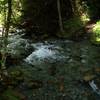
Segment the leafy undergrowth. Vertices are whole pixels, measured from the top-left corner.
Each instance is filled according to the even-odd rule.
[[[20,93],[19,92],[19,91],[9,88],[3,93],[3,94],[1,98],[1,100],[24,100],[25,98],[25,96]]]
[[[64,21],[64,33],[61,33],[61,36],[59,32],[58,34],[60,37],[69,38],[75,36],[73,37],[77,37],[83,34],[84,34],[85,30],[84,32],[84,27],[86,23],[86,22],[82,20],[85,18],[74,17],[72,18],[68,19],[70,20]]]
[[[92,40],[94,44],[100,44],[100,21],[97,21],[93,29],[93,31]]]

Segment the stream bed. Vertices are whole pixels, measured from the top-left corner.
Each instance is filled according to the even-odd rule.
[[[28,98],[24,100],[100,100],[100,52],[100,47],[95,46],[88,40],[77,42],[69,40],[51,40],[40,42],[34,43],[31,41],[24,39],[17,35],[17,36],[13,38],[9,38],[9,42],[8,49],[9,52],[13,57],[21,59],[21,63],[17,64],[14,66],[9,67],[9,72],[19,70],[23,73],[22,75],[24,79],[24,82],[21,82],[17,87],[17,91],[18,91],[24,95]]]

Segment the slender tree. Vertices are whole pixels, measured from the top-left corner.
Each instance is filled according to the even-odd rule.
[[[2,37],[3,35],[2,40],[3,38],[3,46],[2,55],[1,68],[1,74],[0,72],[1,75],[0,76],[2,80],[2,75],[8,75],[6,68],[6,63],[5,65],[6,62],[7,52],[8,38],[9,31],[11,18],[12,12],[12,0],[7,0],[7,5],[8,5],[7,9],[7,13],[4,24],[4,29]]]
[[[79,16],[79,13],[83,11],[80,11],[80,6],[81,8],[80,2],[83,2],[80,0],[70,0],[71,6],[74,16]]]
[[[59,19],[59,23],[60,31],[63,33],[64,32],[62,19],[61,10],[60,4],[60,0],[57,0],[57,6]]]

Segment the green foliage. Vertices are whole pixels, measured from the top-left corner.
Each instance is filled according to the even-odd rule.
[[[79,27],[83,26],[83,25],[80,19],[76,17],[75,17],[73,18],[72,18],[68,20],[64,23],[65,28],[75,28],[77,31],[78,27]]]
[[[5,11],[7,8],[7,0],[0,0],[0,25],[4,23],[3,22],[5,18],[6,11]]]
[[[97,22],[94,27],[93,30],[92,41],[97,44],[100,44],[100,21],[97,21]]]
[[[80,31],[80,28],[81,30],[84,26],[84,25],[80,18],[78,17],[74,17],[72,18],[71,18],[68,20],[64,22],[64,26],[65,34],[64,32],[65,37],[70,37],[79,33],[76,32]]]
[[[22,5],[21,0],[13,0],[12,10],[13,8],[12,13],[12,19],[13,23],[17,23],[16,24],[20,21],[21,13],[22,15],[21,9],[22,11]]]
[[[20,0],[12,0],[12,23],[17,23],[20,19],[22,7],[21,2]],[[5,18],[7,11],[7,0],[0,0],[0,25],[4,23]]]
[[[17,96],[16,96],[14,92],[15,92],[15,91],[11,89],[7,89],[3,94],[2,98],[4,98],[6,100],[6,99],[9,100],[22,100]]]
[[[100,21],[98,21],[95,26],[94,25],[93,31],[98,38],[98,35],[100,35]]]
[[[82,22],[84,23],[82,24],[86,24],[89,20],[90,21],[89,15],[87,13],[83,13],[80,17]]]
[[[100,0],[86,0],[85,3],[87,4],[88,8],[88,12],[90,16],[91,19],[95,19],[99,17],[100,13],[99,10],[100,12]]]

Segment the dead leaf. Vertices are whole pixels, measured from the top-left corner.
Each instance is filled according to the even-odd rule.
[[[86,81],[89,81],[95,78],[95,75],[87,74],[89,75],[87,75],[82,78]]]
[[[63,92],[64,90],[64,84],[62,82],[60,85],[60,92]]]
[[[100,73],[100,67],[96,67],[98,68],[95,68],[95,72]]]

